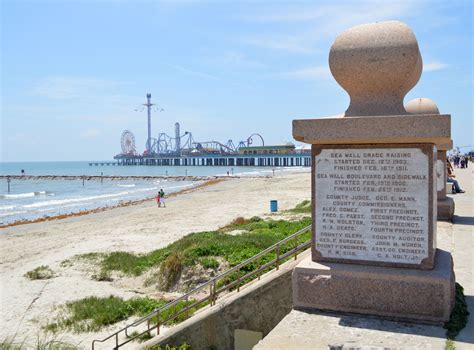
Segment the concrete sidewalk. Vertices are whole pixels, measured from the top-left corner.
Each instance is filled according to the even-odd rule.
[[[323,313],[309,313],[292,310],[267,336],[254,347],[255,350],[294,349],[330,349],[330,346],[344,346],[355,349],[444,349],[446,339],[443,327],[400,322],[389,321],[378,318],[354,315]],[[456,208],[453,223],[445,222],[438,222],[438,248],[452,252],[453,257],[456,281],[463,286],[471,315],[467,326],[456,339],[455,345],[457,350],[474,349],[474,280],[473,276],[474,262],[473,254],[474,238],[474,175],[471,168],[467,169],[456,169],[456,175],[466,193],[453,195]]]
[[[455,216],[453,220],[452,248],[451,252],[453,256],[456,281],[463,286],[470,313],[469,323],[463,330],[456,339],[456,349],[474,349],[474,249],[474,173],[473,165],[471,162],[471,168],[465,169],[455,169],[456,176],[466,193],[451,195],[455,202]]]

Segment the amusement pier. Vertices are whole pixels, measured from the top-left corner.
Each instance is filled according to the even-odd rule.
[[[164,110],[151,103],[151,94],[147,93],[147,102],[136,111],[143,111],[146,107],[147,115],[148,135],[144,152],[140,154],[136,151],[135,135],[129,130],[124,130],[121,136],[121,153],[115,156],[116,163],[107,163],[108,166],[113,164],[122,165],[179,166],[239,166],[276,167],[311,166],[311,149],[303,146],[297,147],[292,143],[280,145],[265,145],[263,137],[256,132],[235,145],[233,141],[229,139],[225,144],[215,140],[207,141],[195,141],[190,131],[181,132],[179,122],[175,123],[174,136],[161,132],[155,139],[152,135],[151,124],[151,114],[153,110],[160,112]],[[90,165],[104,165],[101,163],[90,163]]]

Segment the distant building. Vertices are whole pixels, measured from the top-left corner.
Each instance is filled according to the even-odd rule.
[[[295,145],[291,143],[287,143],[289,144],[281,145],[256,146],[242,147],[239,148],[239,154],[243,155],[260,154],[295,154]]]
[[[296,147],[295,149],[295,153],[300,154],[311,154],[311,145],[309,144],[301,144],[301,145]]]

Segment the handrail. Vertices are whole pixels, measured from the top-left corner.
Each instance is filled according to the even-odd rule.
[[[112,349],[117,349],[126,344],[146,334],[151,335],[151,331],[156,329],[158,335],[160,330],[160,325],[172,320],[185,313],[188,319],[190,310],[199,305],[209,301],[211,306],[215,305],[218,295],[227,290],[237,287],[237,292],[239,292],[241,284],[251,277],[257,274],[259,279],[263,271],[275,265],[277,271],[282,261],[293,255],[296,261],[298,252],[307,248],[311,245],[309,239],[298,245],[298,237],[307,232],[311,229],[311,224],[301,229],[244,261],[204,283],[200,285],[191,291],[161,307],[156,309],[149,314],[135,321],[103,339],[95,339],[92,343],[92,349],[95,350],[95,343],[103,343],[112,338],[115,338],[115,347]],[[160,319],[164,311],[168,310],[182,302],[189,302],[190,296],[207,288],[209,290],[209,294],[194,301],[180,310],[173,313],[166,318]],[[276,252],[276,257],[270,261],[262,265],[258,264],[258,268],[242,276],[240,274],[242,268],[251,263],[272,252]],[[238,273],[238,279],[218,288],[218,281],[236,272]],[[147,322],[146,330],[138,334],[130,336],[127,331],[144,323]],[[293,240],[295,246],[282,254],[280,247]],[[122,333],[128,338],[119,344],[119,336]],[[150,320],[156,316],[156,325],[150,325]]]

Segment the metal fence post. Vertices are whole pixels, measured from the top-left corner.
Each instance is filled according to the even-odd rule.
[[[237,271],[237,292],[241,291],[240,290],[240,267]]]
[[[277,245],[276,248],[276,270],[279,270],[279,265],[280,249],[280,245]]]
[[[217,292],[217,283],[216,279],[214,279],[213,286],[213,294],[214,292],[213,296],[214,304],[214,306],[217,298],[216,290]]]
[[[297,256],[298,250],[297,251],[298,245],[298,238],[296,235],[294,238],[294,259],[297,260]]]
[[[210,298],[211,306],[213,306],[214,301],[213,286],[212,284],[209,285],[210,289]]]
[[[158,309],[157,314],[157,335],[161,334],[160,333],[160,312]]]

